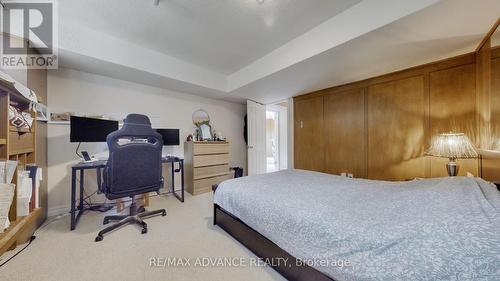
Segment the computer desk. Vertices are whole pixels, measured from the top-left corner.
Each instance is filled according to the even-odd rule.
[[[70,230],[74,230],[78,221],[85,210],[84,205],[84,174],[85,170],[96,170],[97,184],[99,188],[101,186],[102,172],[106,165],[107,160],[98,160],[96,161],[79,163],[72,166],[71,187],[71,203],[70,218],[71,216]],[[184,202],[184,159],[176,157],[162,157],[162,163],[171,163],[171,191],[173,194],[179,201]],[[181,185],[180,196],[175,189],[175,181],[174,176],[176,172],[181,172]],[[79,173],[79,199],[78,206],[76,206],[76,195],[77,189],[76,185],[77,177],[77,173]],[[179,168],[175,170],[175,163],[179,163]]]

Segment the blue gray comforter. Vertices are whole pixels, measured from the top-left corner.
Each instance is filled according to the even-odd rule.
[[[300,170],[287,170],[274,173],[234,179],[223,182],[215,193],[214,202],[269,239],[295,257],[300,259],[336,280],[500,280],[500,193],[490,184],[480,179],[459,177],[430,179],[405,182],[392,182],[352,179],[320,173]]]

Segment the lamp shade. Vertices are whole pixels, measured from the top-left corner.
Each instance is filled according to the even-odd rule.
[[[458,159],[477,158],[478,154],[476,150],[469,139],[465,134],[461,133],[445,133],[439,135],[433,139],[431,146],[427,153],[429,155],[439,157],[454,159]]]

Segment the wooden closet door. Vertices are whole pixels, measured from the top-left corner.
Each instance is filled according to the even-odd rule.
[[[431,138],[441,133],[452,132],[465,133],[474,143],[476,132],[476,105],[475,82],[475,66],[472,64],[461,66],[430,73],[430,126]],[[431,157],[431,177],[442,177],[447,176],[446,165],[449,159]],[[478,161],[475,159],[458,160],[459,167],[459,175],[463,176],[470,172],[476,175],[478,174]]]
[[[323,126],[324,122],[323,109],[323,96],[309,98],[294,101],[294,168],[309,170],[324,172],[324,133]]]
[[[334,174],[351,173],[356,177],[366,177],[366,146],[365,123],[365,100],[364,89],[360,88],[341,92],[328,94],[324,97],[325,131],[325,164],[326,172]]]
[[[492,59],[491,65],[491,137],[489,149],[500,150],[500,57]],[[483,159],[482,164],[482,178],[489,181],[500,181],[500,174],[498,168],[500,165],[500,159]]]
[[[405,180],[425,176],[425,163],[424,159],[426,126],[426,102],[423,75],[374,85],[368,88],[368,178],[386,180]]]

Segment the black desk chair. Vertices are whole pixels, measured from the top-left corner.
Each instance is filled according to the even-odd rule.
[[[162,171],[162,146],[163,144],[161,135],[152,129],[148,116],[136,114],[130,114],[125,118],[123,127],[119,130],[112,133],[107,136],[107,143],[109,150],[109,158],[103,174],[104,178],[101,190],[105,194],[108,199],[112,200],[125,197],[131,197],[130,215],[106,216],[103,222],[105,224],[112,220],[119,220],[119,222],[100,231],[95,239],[96,242],[103,240],[103,235],[129,223],[133,223],[142,226],[142,234],[147,233],[147,224],[141,219],[160,214],[165,217],[167,212],[163,209],[152,211],[145,211],[144,207],[138,208],[135,201],[135,196],[146,193],[159,191],[163,184]]]

